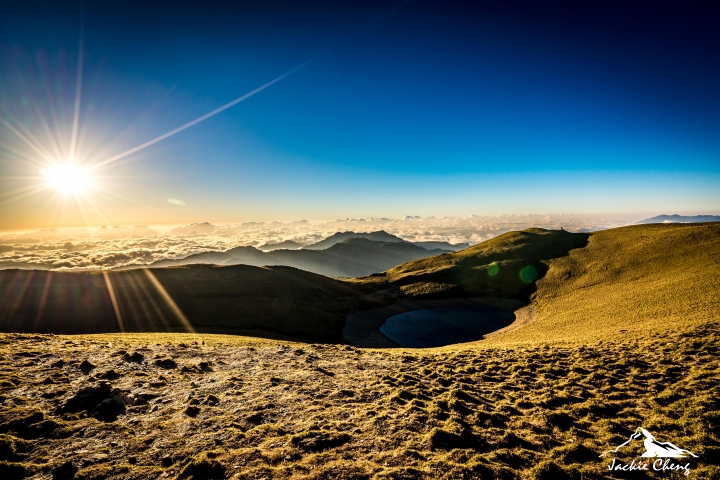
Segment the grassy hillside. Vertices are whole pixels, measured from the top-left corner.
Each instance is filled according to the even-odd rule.
[[[460,251],[413,261],[400,265],[383,273],[359,279],[360,282],[375,283],[385,283],[400,288],[406,296],[419,297],[489,296],[528,299],[534,288],[534,280],[547,272],[547,266],[543,261],[566,255],[572,249],[586,246],[588,234],[576,234],[563,231],[552,231],[540,229],[528,229],[518,232],[510,232],[469,248]],[[526,275],[521,277],[521,271]]]
[[[583,337],[611,338],[631,332],[652,332],[656,334],[674,331],[685,331],[720,319],[720,223],[708,224],[652,225],[633,226],[597,232],[590,235],[587,247],[571,251],[568,256],[547,261],[548,270],[545,276],[537,282],[537,290],[532,300],[539,313],[537,321],[495,341],[571,338]]]
[[[630,331],[649,330],[653,331],[680,330],[720,317],[720,223],[706,224],[638,225],[584,234],[534,229],[508,233],[459,252],[409,262],[377,275],[355,279],[359,283],[398,288],[405,298],[448,298],[468,296],[483,296],[513,298],[530,302],[539,311],[538,320],[528,326],[494,338],[493,343],[518,340],[573,339],[590,336],[604,337],[622,334],[621,330]]]

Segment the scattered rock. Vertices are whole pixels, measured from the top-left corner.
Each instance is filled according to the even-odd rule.
[[[172,456],[168,455],[162,457],[161,462],[162,466],[167,468],[167,467],[171,466],[174,462]]]
[[[200,412],[200,408],[199,407],[194,405],[191,405],[186,408],[184,413],[188,416],[193,417],[197,416]]]
[[[202,361],[197,364],[187,364],[182,367],[180,371],[187,373],[194,373],[213,372],[214,370],[210,367],[209,362]]]
[[[122,393],[119,389],[112,390],[111,397],[106,398],[91,411],[90,415],[100,420],[107,421],[112,421],[116,420],[118,416],[126,413],[126,406],[133,404],[132,400]]]
[[[68,480],[73,479],[78,471],[78,467],[74,465],[71,461],[67,461],[52,470],[52,480]]]
[[[206,451],[195,456],[188,462],[180,473],[178,478],[209,479],[226,478],[226,469],[224,465],[220,463],[217,459],[221,453],[211,451]]]
[[[41,411],[36,411],[34,412],[24,419],[24,423],[28,425],[34,424],[42,421],[46,418],[45,417],[44,413]]]
[[[105,382],[101,382],[97,387],[86,387],[82,389],[58,408],[58,412],[69,413],[74,413],[84,411],[88,413],[89,415],[104,421],[115,421],[119,415],[124,414],[126,405],[132,405],[133,401],[118,389],[113,389],[109,383]]]
[[[138,363],[142,363],[144,361],[144,357],[141,353],[137,352],[133,352],[135,353],[131,354],[125,353],[123,356],[123,361],[128,362]]]
[[[168,356],[157,359],[155,362],[156,365],[162,368],[168,369],[172,369],[177,368],[177,364],[172,357]]]
[[[16,438],[10,435],[0,434],[0,460],[11,460],[15,458],[17,450]]]
[[[253,425],[258,425],[262,423],[264,419],[262,415],[257,413],[256,413],[246,417],[246,421]]]
[[[21,383],[19,379],[13,378],[9,378],[11,379],[6,379],[1,381],[0,383],[0,387],[5,388],[12,388],[16,387]]]
[[[112,386],[106,382],[102,382],[96,387],[87,387],[83,388],[72,397],[65,402],[59,409],[62,412],[66,412],[73,413],[83,411],[90,412],[101,402],[112,394]]]
[[[108,380],[115,380],[123,376],[123,373],[119,371],[112,369],[105,372],[98,374],[98,377],[101,378]]]
[[[83,360],[79,367],[82,372],[86,374],[96,368],[96,366],[91,363],[87,360]]]

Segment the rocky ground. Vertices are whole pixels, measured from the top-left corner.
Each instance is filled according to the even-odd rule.
[[[660,441],[669,441],[696,454],[689,477],[678,472],[644,473],[632,478],[720,478],[720,362],[718,358],[720,326],[716,321],[696,330],[669,336],[626,337],[619,331],[617,340],[586,344],[529,344],[432,350],[366,350],[346,346],[298,344],[205,335],[136,334],[76,337],[68,336],[6,334],[0,337],[0,477],[45,479],[264,478],[502,478],[513,479],[612,478],[600,453],[625,441],[638,425],[654,432]]]

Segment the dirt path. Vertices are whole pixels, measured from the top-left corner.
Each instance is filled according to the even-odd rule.
[[[348,342],[358,347],[371,348],[400,348],[400,346],[381,333],[378,329],[391,316],[415,310],[433,308],[460,306],[485,306],[515,312],[516,320],[510,325],[487,336],[509,331],[532,322],[536,316],[536,312],[533,307],[516,300],[487,297],[475,297],[471,298],[440,299],[434,300],[410,300],[375,309],[348,314],[342,337]]]

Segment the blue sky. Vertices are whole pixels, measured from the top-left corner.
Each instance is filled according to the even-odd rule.
[[[671,7],[639,2],[405,2],[247,2],[230,7],[221,2],[87,2],[32,2],[16,1],[0,13],[0,45],[3,49],[0,101],[14,117],[44,142],[40,114],[54,127],[63,153],[71,136],[80,26],[84,25],[84,60],[77,160],[91,166],[165,133],[246,93],[320,54],[319,58],[265,90],[203,122],[107,166],[93,178],[100,191],[86,193],[95,206],[84,213],[73,201],[58,215],[58,195],[46,191],[11,202],[0,212],[0,229],[83,224],[183,223],[206,220],[218,222],[359,216],[442,215],[585,212],[720,213],[720,81],[718,15],[701,3]],[[33,183],[37,170],[18,160],[18,153],[28,150],[9,129],[0,124],[0,187],[7,192]],[[183,199],[185,206],[169,204],[167,198]],[[28,106],[28,98],[38,103],[37,112]]]

